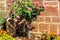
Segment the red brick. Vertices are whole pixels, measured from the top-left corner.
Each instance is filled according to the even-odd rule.
[[[40,25],[39,23],[39,31],[43,33],[44,33],[44,31],[45,29],[47,33],[48,31],[49,24],[45,24],[41,23]]]
[[[43,2],[43,0],[32,0],[35,1]]]
[[[2,12],[3,17],[5,17],[6,16],[8,12]]]
[[[35,27],[32,31],[34,32],[38,32],[38,26],[40,25],[36,22],[32,22],[32,26]]]
[[[44,17],[38,16],[37,19],[38,22],[44,22]]]
[[[52,2],[48,1],[50,2],[45,2],[46,5],[53,5],[51,6],[55,5],[58,5],[58,2]]]
[[[60,23],[60,17],[52,17],[52,22],[56,23]]]
[[[0,1],[0,10],[4,10],[4,1]]]
[[[45,22],[48,23],[46,22],[51,22],[51,17],[45,17]]]
[[[57,24],[50,24],[50,32],[57,32]]]
[[[46,8],[46,12],[42,12],[41,15],[42,16],[58,16],[58,7],[47,6]]]

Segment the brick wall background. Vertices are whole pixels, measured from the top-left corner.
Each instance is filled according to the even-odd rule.
[[[54,32],[58,32],[56,33],[60,34],[60,0],[37,0],[44,4],[46,4],[46,12],[42,12],[40,16],[37,17],[37,20],[32,23],[33,26],[35,26],[35,29],[34,29],[30,32],[35,33],[41,33],[48,32],[46,33]],[[12,0],[0,0],[0,11],[4,12],[1,14],[4,14],[4,17],[9,11],[7,10],[10,10],[10,6],[9,8],[8,5],[10,2],[12,6]],[[34,0],[34,1],[35,1],[36,0]]]

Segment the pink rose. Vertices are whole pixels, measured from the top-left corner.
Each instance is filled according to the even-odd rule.
[[[19,19],[21,17],[19,15],[15,17]]]
[[[15,14],[15,11],[13,11],[12,14]]]
[[[37,8],[40,4],[37,0],[35,4],[36,4],[36,6]]]
[[[42,7],[45,8],[46,8],[46,5],[44,3]]]
[[[32,11],[32,8],[28,7],[28,10]]]

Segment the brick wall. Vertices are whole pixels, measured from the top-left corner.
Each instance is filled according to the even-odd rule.
[[[55,32],[60,33],[60,10],[59,12],[60,8],[60,1],[56,0],[39,0],[41,3],[46,4],[46,12],[42,12],[40,16],[37,17],[37,20],[32,23],[33,26],[35,26],[35,29],[34,29],[30,32],[35,33],[44,33],[45,31],[49,33],[51,32]],[[8,1],[10,0],[0,0],[0,10],[2,10],[4,15],[6,15],[6,13],[9,12],[7,11],[11,9],[7,6],[9,2],[10,3],[12,4],[12,1],[11,3],[12,0]]]

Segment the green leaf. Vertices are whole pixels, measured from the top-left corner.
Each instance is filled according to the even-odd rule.
[[[15,7],[12,9],[16,11],[17,9],[17,7]]]

